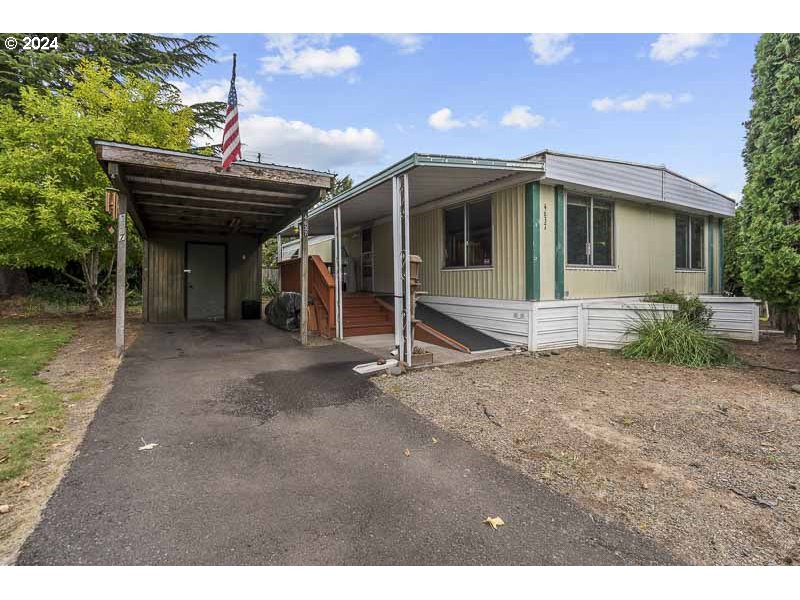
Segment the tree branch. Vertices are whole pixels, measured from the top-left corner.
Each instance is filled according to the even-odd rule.
[[[112,272],[113,267],[116,257],[116,248],[112,253],[112,257],[106,274],[103,280],[98,286],[98,288],[102,288],[106,283],[109,279]]]
[[[64,276],[73,281],[79,284],[85,288],[86,286],[87,288],[86,282],[70,274],[64,270],[61,270],[61,272]]]

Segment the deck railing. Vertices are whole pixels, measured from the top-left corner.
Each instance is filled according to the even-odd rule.
[[[316,327],[309,327],[318,331],[321,335],[332,338],[335,334],[335,320],[334,316],[335,306],[335,281],[322,259],[317,255],[310,255],[308,267],[308,290],[309,298],[313,300],[314,312],[316,319]],[[281,280],[281,291],[290,291],[300,293],[301,271],[301,259],[297,258],[280,262]]]

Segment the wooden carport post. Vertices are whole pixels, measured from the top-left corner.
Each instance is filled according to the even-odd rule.
[[[304,210],[301,215],[300,229],[301,263],[301,301],[300,324],[300,329],[301,345],[308,345],[308,211]]]
[[[125,347],[125,324],[126,302],[126,261],[127,239],[127,194],[121,190],[118,194],[117,252],[116,263],[116,329],[115,348],[117,358],[123,355]]]

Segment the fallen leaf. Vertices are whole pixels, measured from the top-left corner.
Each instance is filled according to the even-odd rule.
[[[159,444],[157,443],[145,443],[144,445],[138,448],[141,451],[145,451],[154,449]]]
[[[25,480],[21,480],[17,485],[17,489],[21,490],[30,487],[31,483]]]
[[[498,517],[488,517],[482,522],[491,526],[493,530],[497,530],[501,526],[506,525],[502,518]]]
[[[57,433],[61,431],[59,428],[52,426],[48,426],[48,430],[52,432]]]
[[[404,451],[404,455],[407,457],[410,457],[411,453],[410,449],[408,448],[407,447]]]
[[[436,437],[432,437],[432,443],[434,444],[438,443],[438,439]]]

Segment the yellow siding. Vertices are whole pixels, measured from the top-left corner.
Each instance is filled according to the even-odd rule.
[[[325,263],[333,263],[333,243],[331,239],[323,242],[319,242],[315,244],[309,244],[309,255],[318,255]]]
[[[541,300],[555,300],[555,198],[553,186],[540,185],[540,257],[540,286]]]
[[[615,200],[616,268],[612,270],[568,267],[565,274],[565,291],[568,298],[588,298],[641,295],[662,289],[674,289],[681,292],[699,294],[707,291],[707,271],[681,272],[675,270],[675,219],[673,211],[632,202]],[[706,237],[704,251],[708,254]]]
[[[517,186],[492,194],[493,250],[493,268],[443,269],[443,209],[439,208],[425,212],[411,215],[411,251],[422,258],[421,277],[423,290],[432,295],[515,300],[523,300],[525,292],[524,265],[524,227],[525,219],[524,186]],[[392,280],[391,224],[387,224],[387,229],[378,233],[376,228],[375,239],[388,238],[388,251],[381,254],[380,268],[376,262],[376,270],[384,270],[390,285]],[[376,275],[383,281],[384,275]]]

